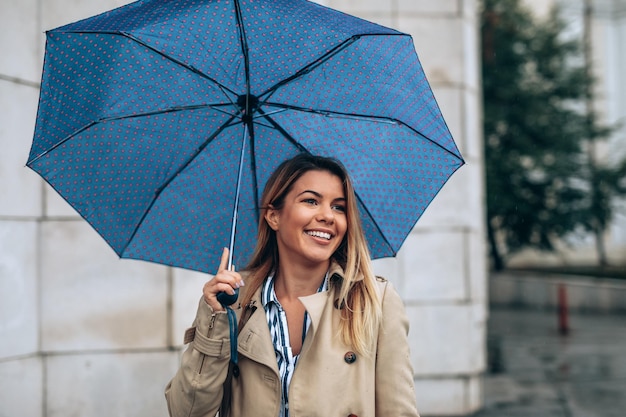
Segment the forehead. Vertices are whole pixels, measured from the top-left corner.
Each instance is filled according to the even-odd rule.
[[[305,173],[294,183],[292,191],[299,193],[307,190],[314,191],[323,195],[332,194],[334,198],[339,197],[344,197],[344,191],[342,182],[340,178],[334,174],[327,171],[319,170],[313,170]]]

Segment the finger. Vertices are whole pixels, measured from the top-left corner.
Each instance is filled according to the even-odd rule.
[[[231,295],[235,293],[235,288],[229,283],[221,282],[223,283],[215,283],[209,286],[205,286],[204,291],[205,295],[216,296],[220,292],[225,292]]]
[[[220,271],[226,270],[227,268],[229,256],[229,250],[228,248],[224,248],[221,257],[220,264],[218,269],[218,273]]]
[[[240,274],[234,271],[220,270],[211,280],[205,283],[205,288],[209,289],[213,288],[217,285],[222,284],[226,284],[230,285],[234,288],[238,288],[244,285],[243,280]],[[212,289],[212,291],[218,291],[213,289]]]

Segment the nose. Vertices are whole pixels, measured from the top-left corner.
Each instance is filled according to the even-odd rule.
[[[318,213],[318,220],[330,223],[334,222],[335,214],[334,210],[330,204],[320,204],[320,209]]]

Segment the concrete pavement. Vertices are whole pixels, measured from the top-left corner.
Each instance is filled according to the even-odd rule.
[[[570,333],[565,336],[559,334],[557,314],[553,311],[521,309],[493,308],[490,313],[488,342],[489,350],[489,371],[485,378],[485,408],[474,417],[626,417],[626,314],[569,314]]]

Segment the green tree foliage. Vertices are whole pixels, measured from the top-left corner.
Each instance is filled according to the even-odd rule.
[[[582,219],[581,223],[584,230],[590,232],[594,235],[599,266],[604,267],[609,266],[604,240],[604,234],[610,224],[610,220],[614,217],[615,208],[614,197],[626,195],[626,159],[614,164],[600,164],[591,153],[587,161],[586,167],[583,171],[583,177],[588,185],[587,197],[585,201],[586,215]],[[601,132],[595,135],[591,132],[588,146],[593,146],[597,139],[607,136]]]
[[[555,13],[547,21],[539,21],[517,0],[484,0],[482,18],[485,155],[486,163],[488,231],[494,268],[504,268],[506,256],[526,247],[532,247],[542,250],[553,250],[555,240],[575,230],[585,218],[587,195],[584,182],[579,175],[585,165],[584,144],[588,121],[582,104],[591,81],[585,70],[580,41],[563,39],[564,24]]]

